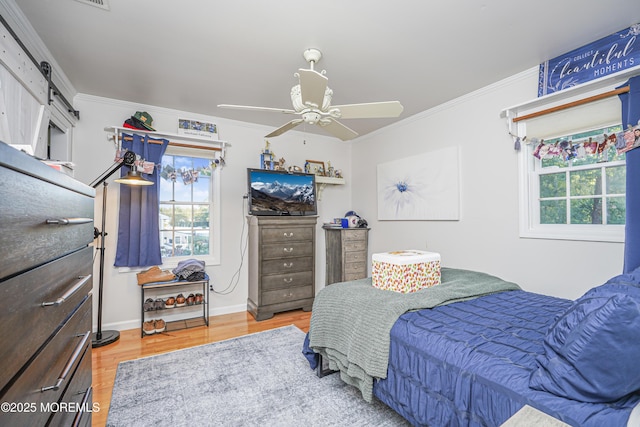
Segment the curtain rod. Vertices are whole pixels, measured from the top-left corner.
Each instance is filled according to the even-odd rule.
[[[222,149],[217,147],[211,147],[198,145],[181,143],[177,142],[169,141],[169,145],[174,146],[186,148],[190,148],[206,150],[213,151],[222,151]],[[148,142],[154,144],[160,145],[163,143],[161,139],[148,138]],[[120,136],[119,140],[131,141],[134,139],[131,137],[124,137]]]
[[[629,92],[629,86],[625,86],[620,88],[616,89],[600,94],[578,100],[543,110],[519,117],[516,117],[512,119],[514,123],[548,114],[577,106],[596,101],[613,96]]]

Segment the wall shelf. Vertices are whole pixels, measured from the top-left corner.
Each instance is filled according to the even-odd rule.
[[[201,149],[211,150],[224,152],[225,148],[232,146],[228,141],[213,139],[202,137],[179,134],[154,131],[147,131],[115,126],[103,128],[106,132],[114,134],[118,139],[117,143],[120,144],[120,136],[122,133],[143,135],[147,135],[151,138],[160,139],[168,139],[170,145]]]
[[[317,198],[321,201],[321,196],[323,191],[327,185],[344,185],[345,183],[344,178],[340,178],[320,176],[316,176]]]

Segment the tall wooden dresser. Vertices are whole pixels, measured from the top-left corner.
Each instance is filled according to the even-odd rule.
[[[45,426],[90,425],[93,407],[91,395],[92,267],[93,248],[89,245],[93,240],[94,190],[66,175],[5,144],[0,142],[0,334],[2,341],[0,349],[0,401],[3,406],[0,412],[0,426]]]
[[[367,277],[368,249],[368,228],[341,228],[323,227],[325,231],[326,259],[326,285],[334,283],[359,279]]]
[[[249,288],[247,310],[259,321],[273,317],[274,313],[296,309],[311,311],[315,295],[315,228],[317,216],[248,216],[249,232]]]

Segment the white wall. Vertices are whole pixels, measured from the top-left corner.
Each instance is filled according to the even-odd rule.
[[[320,200],[316,252],[316,289],[322,289],[325,277],[324,234],[320,224],[353,209],[366,219],[371,227],[369,253],[398,249],[423,249],[441,253],[443,266],[483,271],[520,284],[526,290],[568,298],[576,297],[622,271],[623,244],[519,238],[518,232],[518,154],[513,149],[513,139],[508,135],[506,121],[498,115],[505,108],[536,98],[537,72],[532,69],[407,119],[349,143],[318,135],[290,132],[269,141],[277,157],[286,157],[288,164],[303,165],[306,159],[330,161],[344,172],[347,185],[326,187]],[[206,267],[216,289],[226,289],[242,262],[240,243],[244,237],[243,196],[246,192],[246,167],[257,167],[260,152],[264,146],[264,136],[271,128],[184,112],[82,95],[76,96],[74,104],[81,114],[74,136],[73,160],[76,164],[76,177],[87,184],[112,163],[114,147],[107,137],[104,127],[119,125],[136,111],[147,111],[153,116],[156,129],[174,133],[179,116],[218,123],[221,138],[233,144],[227,155],[227,165],[222,172],[222,265]],[[376,168],[378,164],[452,146],[460,147],[461,192],[461,215],[459,221],[377,221]],[[139,327],[141,298],[134,273],[123,273],[112,267],[115,256],[118,197],[116,184],[110,186],[107,217],[106,264],[103,316],[103,329],[123,329]],[[236,288],[228,295],[212,295],[211,315],[246,310],[247,271],[245,258]],[[100,224],[101,188],[96,199],[96,224]],[[97,260],[95,292],[97,296]]]
[[[245,218],[246,206],[242,196],[247,193],[246,168],[259,166],[259,155],[265,144],[263,136],[272,130],[271,128],[197,114],[79,94],[74,98],[74,107],[80,111],[80,119],[74,132],[73,161],[76,165],[75,177],[84,183],[90,183],[113,163],[115,147],[103,128],[111,126],[121,126],[123,122],[137,111],[147,111],[152,115],[154,128],[161,132],[176,133],[178,118],[187,118],[216,123],[219,130],[219,138],[232,143],[226,154],[226,165],[221,172],[221,265],[206,267],[216,291],[227,289],[235,273],[241,266],[241,242],[246,240]],[[325,250],[322,223],[343,214],[350,209],[351,192],[350,153],[348,144],[333,138],[293,131],[269,140],[273,151],[279,157],[284,157],[289,165],[303,166],[306,159],[329,161],[344,173],[346,185],[327,185],[318,204],[316,287],[322,289],[325,278]],[[106,249],[103,313],[103,329],[126,329],[140,327],[140,310],[141,296],[134,272],[124,273],[113,267],[117,238],[118,198],[118,184],[113,183],[113,177],[109,179]],[[247,260],[245,255],[237,286],[229,295],[211,294],[211,315],[242,311],[246,310],[247,288]],[[95,207],[97,228],[101,228],[102,190],[101,186],[97,190]],[[94,264],[94,317],[97,318],[98,270],[99,259]]]
[[[353,143],[352,186],[352,206],[371,226],[369,249],[371,253],[400,249],[418,249],[440,252],[443,266],[484,271],[517,283],[526,290],[568,298],[576,298],[585,291],[622,272],[623,244],[533,239],[519,238],[518,221],[518,166],[512,138],[508,135],[506,119],[499,118],[500,110],[537,98],[537,67],[412,117],[375,133],[360,138]],[[461,194],[461,215],[459,221],[377,221],[376,168],[378,164],[452,146],[460,146]],[[428,87],[423,90],[428,97]]]

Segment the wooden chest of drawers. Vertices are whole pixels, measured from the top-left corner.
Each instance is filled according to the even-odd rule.
[[[0,401],[14,406],[0,412],[0,425],[91,425],[91,396],[92,267],[93,249],[89,245],[93,240],[94,190],[79,182],[0,142],[0,198],[1,202],[0,241],[0,333],[4,343],[0,349]]]
[[[317,220],[316,216],[296,217],[249,216],[249,288],[247,310],[258,320],[264,320],[273,317],[274,313],[301,308],[306,311],[311,311],[315,294],[315,225]]]
[[[345,229],[326,227],[322,227],[325,229],[326,261],[326,285],[334,283],[359,279],[367,277],[368,249],[368,228],[345,228]]]

